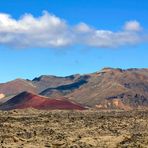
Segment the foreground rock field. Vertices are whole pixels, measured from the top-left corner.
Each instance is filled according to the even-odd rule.
[[[148,148],[148,111],[86,111],[40,111],[34,110],[28,109],[30,110],[15,110],[7,112],[1,111],[0,114],[0,148]]]

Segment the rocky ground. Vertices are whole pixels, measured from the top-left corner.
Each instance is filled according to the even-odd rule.
[[[148,111],[100,111],[39,111],[29,109],[31,110],[16,110],[7,112],[1,111],[0,114],[0,147],[3,148],[65,148],[148,148]]]

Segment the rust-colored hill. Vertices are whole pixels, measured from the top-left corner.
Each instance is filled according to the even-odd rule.
[[[30,108],[51,110],[55,109],[66,110],[81,110],[86,109],[80,105],[69,101],[63,98],[59,98],[53,99],[38,95],[28,92],[23,92],[9,100],[1,105],[0,106],[0,110],[6,110],[19,109],[23,109]]]

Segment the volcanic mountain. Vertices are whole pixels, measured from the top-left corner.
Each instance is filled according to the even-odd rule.
[[[76,81],[81,77],[82,77],[81,75],[77,74],[76,75],[72,75],[64,77],[61,77],[49,75],[43,75],[39,77],[34,78],[32,81],[29,82],[33,84],[33,86],[37,86],[36,87],[39,93],[40,92],[41,92],[45,90],[46,89],[53,87],[57,87],[63,85],[70,84]]]
[[[9,99],[18,94],[24,91],[27,91],[35,93],[39,93],[51,87],[57,87],[63,85],[69,84],[74,82],[82,76],[78,75],[73,75],[65,77],[60,77],[49,75],[45,75],[38,77],[37,77],[32,80],[18,79],[5,83],[1,83],[0,86],[0,95],[5,97],[4,98],[3,100],[5,100]],[[1,103],[1,99],[0,101]]]
[[[28,91],[32,92],[37,93],[37,89],[36,86],[35,86],[30,82],[26,80],[21,79],[17,79],[6,83],[1,83],[0,86],[0,94],[6,95],[4,96],[7,97],[11,97],[16,95],[24,91]]]
[[[135,68],[126,70],[117,68],[105,68],[100,71],[84,75],[73,75],[65,77],[47,76],[41,76],[32,80],[17,80],[6,83],[0,84],[0,92],[1,96],[18,94],[24,91],[30,91],[34,93],[54,99],[59,98],[66,98],[70,101],[77,102],[83,106],[87,106],[91,108],[102,109],[126,109],[124,110],[142,108],[148,108],[148,69],[137,69]],[[0,99],[3,100],[3,104],[5,99]]]
[[[76,79],[78,80],[72,83],[63,85],[56,87],[51,87],[47,89],[46,89],[40,93],[41,95],[50,96],[50,97],[52,96],[54,97],[59,96],[63,96],[72,92],[75,90],[77,90],[83,85],[86,83],[87,83],[87,81],[89,78],[90,77],[86,75],[84,76],[78,78],[80,79]]]
[[[45,97],[43,96],[37,95],[30,92],[23,92],[18,95],[14,97],[6,102],[0,105],[0,110],[4,110],[21,109],[32,108],[39,109],[54,110],[52,109],[69,110],[81,110],[85,109],[85,108],[78,104],[65,99],[66,98],[53,98],[55,99]]]
[[[47,96],[59,96],[61,95],[66,97],[81,104],[94,108],[103,109],[114,109],[112,108],[119,109],[128,109],[143,108],[147,108],[148,106],[148,69],[129,69],[125,70],[121,69],[105,68],[100,71],[87,75],[87,79],[85,79],[85,83],[78,83],[78,81],[67,85],[63,85],[59,87],[55,88],[49,88],[43,91],[41,94]],[[79,84],[79,87],[74,88],[75,84]]]

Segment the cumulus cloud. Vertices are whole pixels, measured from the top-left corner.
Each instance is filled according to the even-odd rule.
[[[127,23],[126,21],[125,27],[124,25],[125,30],[130,31],[140,31],[142,28],[139,22],[137,21],[128,21]]]
[[[135,21],[130,21],[125,23],[124,29],[119,31],[115,32],[108,30],[95,29],[95,28],[88,25],[82,22],[77,24],[73,26],[68,25],[68,23],[64,20],[56,16],[45,11],[44,11],[41,17],[34,17],[34,16],[30,14],[26,14],[21,17],[19,18],[21,19],[15,19],[10,16],[12,15],[0,13],[0,45],[11,46],[9,47],[20,48],[37,47],[44,48],[53,47],[55,48],[76,45],[81,45],[101,48],[109,48],[122,46],[127,45],[134,45],[139,43],[143,41],[143,36],[141,32],[140,32],[142,27],[141,27],[139,22]]]

